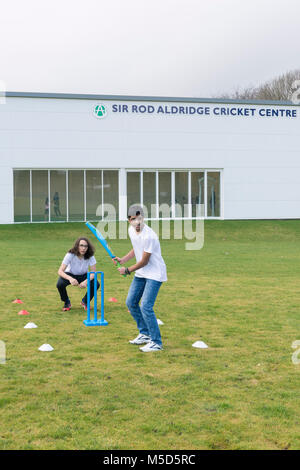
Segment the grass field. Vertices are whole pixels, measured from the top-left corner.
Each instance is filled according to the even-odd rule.
[[[7,362],[0,365],[0,449],[300,449],[300,364],[292,364],[292,342],[300,339],[300,221],[206,221],[205,226],[205,245],[201,251],[184,251],[185,240],[163,240],[161,244],[168,271],[168,282],[162,286],[156,305],[156,314],[164,323],[161,329],[165,350],[159,353],[145,354],[127,342],[137,334],[135,325],[124,303],[131,278],[122,279],[100,245],[95,240],[97,267],[105,271],[105,317],[110,324],[106,327],[86,328],[82,322],[86,314],[79,305],[83,291],[73,287],[68,287],[73,307],[71,311],[63,313],[56,288],[57,270],[64,255],[79,235],[91,235],[82,223],[0,226],[2,256],[0,338],[6,344]],[[110,243],[118,257],[130,250],[130,240],[115,240]],[[191,346],[196,340],[204,340],[210,348],[202,351]],[[54,348],[54,352],[44,353],[37,350],[42,343],[50,343]],[[36,322],[38,329],[24,330],[24,325],[30,321]],[[17,314],[22,307],[28,310],[31,316],[22,317]],[[17,296],[24,301],[24,306],[11,303]],[[108,302],[108,297],[116,297],[119,301],[113,304]]]

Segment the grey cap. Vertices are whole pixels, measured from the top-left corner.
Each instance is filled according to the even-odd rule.
[[[128,210],[128,217],[135,216],[139,215],[144,216],[144,212],[142,207],[138,205],[131,205]]]

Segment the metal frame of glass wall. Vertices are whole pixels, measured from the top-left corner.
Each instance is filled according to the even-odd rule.
[[[105,204],[112,204],[116,210],[116,217],[119,217],[119,169],[21,169],[17,168],[13,170],[14,182],[14,222],[67,222],[71,221],[78,222],[89,220],[96,220],[102,217],[106,209]]]
[[[127,181],[127,207],[134,203],[138,203],[147,207],[144,195],[148,192],[144,190],[145,182],[148,186],[148,175],[152,174],[153,178],[152,187],[155,187],[155,199],[152,195],[152,204],[156,204],[155,215],[152,211],[148,219],[155,220],[169,219],[198,218],[223,219],[223,173],[222,169],[180,169],[176,170],[172,169],[156,169],[150,170],[130,169],[126,169]],[[161,204],[169,204],[170,208],[170,215],[163,217],[159,210]],[[204,213],[196,214],[196,204],[202,204],[204,208]],[[176,189],[182,185],[185,189],[185,196],[182,196],[181,192]],[[182,209],[179,214],[177,213],[178,207]],[[165,192],[161,189],[168,189]],[[181,182],[180,179],[186,180]]]
[[[107,203],[111,204],[116,210],[115,216],[117,220],[122,217],[126,219],[126,214],[119,214],[120,177],[124,180],[119,169],[15,169],[14,170],[14,222],[77,222],[101,219]],[[160,219],[200,218],[223,219],[223,173],[221,169],[142,169],[126,169],[124,173],[126,182],[127,207],[133,203],[144,204],[149,210],[148,219]],[[197,210],[197,204],[202,204],[204,208],[204,213]],[[155,205],[154,214],[149,207]],[[162,211],[163,206],[167,208],[167,212]]]

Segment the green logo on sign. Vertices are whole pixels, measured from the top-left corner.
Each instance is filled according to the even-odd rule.
[[[104,118],[107,114],[107,113],[106,109],[104,105],[96,105],[94,109],[94,113],[95,117],[100,118]]]

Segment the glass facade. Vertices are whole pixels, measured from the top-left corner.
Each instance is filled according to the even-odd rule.
[[[204,172],[192,172],[191,175],[191,195],[192,213],[192,217],[197,217],[201,216],[200,208],[199,205],[205,203],[205,197],[204,188],[205,180],[205,176]]]
[[[25,170],[14,170],[13,177],[14,175],[14,222],[30,222],[31,218],[30,199],[30,171]]]
[[[127,172],[127,206],[129,207],[133,204],[141,204],[141,173],[139,172]]]
[[[48,182],[48,170],[37,170],[32,172],[32,221],[35,221],[39,222],[44,221],[49,221],[49,211],[50,203],[49,205]]]
[[[96,220],[97,214],[102,213],[102,192],[103,188],[102,177],[102,170],[86,170],[86,220]]]
[[[207,217],[220,217],[220,172],[207,172]]]
[[[85,219],[84,202],[84,170],[68,170],[68,197],[69,221],[79,221]]]
[[[150,218],[155,218],[157,217],[156,210],[156,172],[143,172],[143,204],[146,209],[147,209],[149,219]]]
[[[103,216],[110,220],[119,220],[119,170],[85,170],[14,170],[14,222],[73,221],[100,220]],[[127,204],[140,203],[147,209],[146,216],[151,219],[162,218],[200,217],[213,218],[220,218],[222,214],[221,201],[221,170],[181,171],[138,170],[136,171],[127,171]],[[126,214],[121,216],[126,218]]]
[[[159,172],[159,218],[167,218],[171,217],[172,194],[171,189],[171,172]]]
[[[66,189],[66,184],[67,186],[66,177],[66,170],[50,170],[50,215],[51,221],[67,221],[67,212]]]
[[[188,188],[188,172],[175,172],[175,217],[183,217],[189,215],[185,213],[189,201]]]
[[[108,217],[112,220],[119,220],[119,180],[118,182],[119,172],[117,171],[103,170],[103,193],[104,213],[104,217]]]

